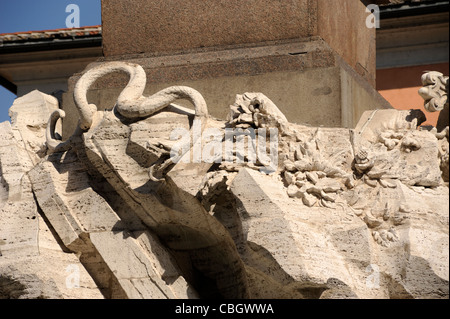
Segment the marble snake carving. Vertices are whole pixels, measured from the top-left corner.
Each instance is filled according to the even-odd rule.
[[[146,73],[140,65],[124,62],[110,62],[104,63],[89,70],[79,79],[75,86],[74,93],[74,101],[80,116],[77,128],[72,136],[64,143],[56,137],[55,131],[55,127],[58,120],[65,117],[65,112],[60,109],[53,112],[50,117],[48,123],[46,133],[47,146],[51,152],[67,150],[71,145],[73,138],[79,136],[84,132],[88,131],[92,124],[97,110],[97,105],[88,103],[87,96],[87,92],[93,83],[98,79],[108,74],[115,72],[126,72],[129,76],[129,82],[120,94],[114,107],[119,114],[126,118],[133,119],[147,117],[165,108],[178,99],[188,99],[194,106],[196,117],[208,117],[208,112],[205,100],[199,92],[192,88],[184,86],[172,86],[162,90],[148,97],[143,95],[146,84]]]

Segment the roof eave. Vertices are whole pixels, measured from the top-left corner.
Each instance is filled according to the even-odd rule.
[[[397,18],[415,16],[432,14],[445,12],[449,12],[449,1],[437,1],[439,2],[426,3],[428,2],[413,3],[384,6],[380,6],[380,18],[383,19]]]
[[[14,42],[0,44],[0,54],[20,53],[27,52],[45,51],[56,50],[79,48],[83,48],[94,47],[102,46],[102,39],[101,35],[94,36],[76,39],[61,39],[49,41],[41,40],[43,41],[36,41]]]

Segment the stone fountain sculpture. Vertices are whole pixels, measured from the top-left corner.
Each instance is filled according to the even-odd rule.
[[[86,72],[76,84],[74,98],[80,117],[78,128],[68,140],[62,142],[58,133],[59,119],[65,116],[53,98],[36,91],[16,101],[10,111],[12,122],[1,123],[2,145],[0,149],[2,185],[0,189],[0,250],[0,296],[26,298],[426,298],[448,298],[449,256],[448,127],[440,131],[420,128],[425,115],[419,111],[377,110],[365,112],[355,129],[312,127],[291,123],[268,97],[260,93],[238,94],[226,121],[210,118],[203,95],[190,87],[170,87],[147,97],[143,95],[146,77],[141,66],[129,63],[113,62],[102,64]],[[115,71],[126,72],[130,79],[111,111],[103,111],[87,101],[86,92],[96,79]],[[439,94],[426,94],[426,103],[440,107],[444,98],[439,85]],[[175,104],[178,99],[188,99],[194,106],[194,110]],[[40,111],[29,117],[30,109]]]

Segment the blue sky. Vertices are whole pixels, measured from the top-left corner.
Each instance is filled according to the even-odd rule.
[[[101,7],[100,0],[0,0],[0,33],[9,33],[25,31],[32,31],[63,28],[66,28],[66,17],[71,14],[66,12],[67,5],[72,4],[78,5],[80,10],[80,26],[88,26],[101,24]],[[12,104],[16,96],[0,86],[0,123],[9,119],[8,110]]]

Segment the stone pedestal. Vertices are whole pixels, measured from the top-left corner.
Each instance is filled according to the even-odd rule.
[[[145,53],[160,54],[183,53],[187,50],[219,48],[232,45],[256,46],[267,41],[280,41],[290,39],[301,39],[313,36],[318,36],[325,40],[345,61],[362,75],[373,85],[375,80],[375,29],[366,28],[366,19],[368,15],[364,2],[357,0],[230,0],[226,1],[218,0],[142,0],[134,1],[132,6],[127,0],[102,0],[103,49],[105,57]]]
[[[137,1],[131,6],[124,0],[102,1],[103,41],[104,58],[88,66],[85,71],[104,61],[125,61],[140,64],[147,74],[146,96],[172,85],[185,85],[195,88],[204,96],[212,116],[225,119],[236,94],[247,92],[260,92],[269,97],[292,122],[316,126],[339,127],[354,127],[364,111],[372,109],[392,107],[373,88],[375,81],[375,29],[366,28],[365,22],[368,14],[365,5],[359,0],[294,0],[280,1],[276,0],[224,1],[215,0],[199,1],[193,0]],[[90,101],[102,109],[111,109],[129,79],[123,74],[114,74],[97,81],[88,94]],[[63,98],[63,107],[67,114],[64,123],[63,136],[67,137],[74,131],[78,117],[72,97],[73,86],[82,74],[76,74],[70,79],[69,90]]]

